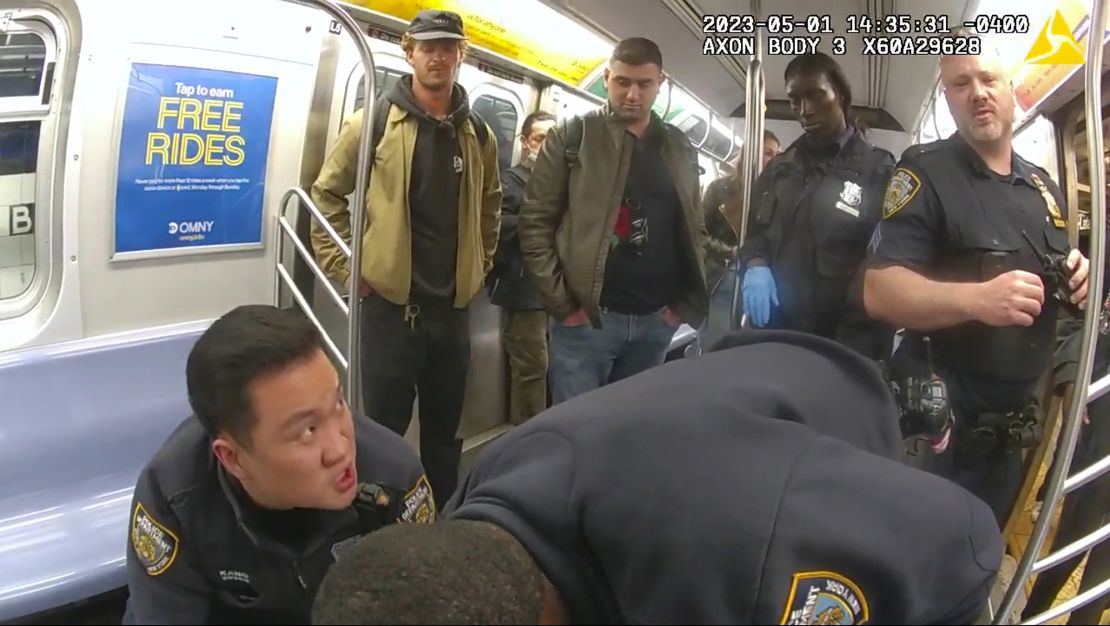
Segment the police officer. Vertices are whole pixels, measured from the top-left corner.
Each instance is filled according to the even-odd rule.
[[[823,53],[794,57],[785,70],[786,91],[804,134],[768,165],[754,185],[746,240],[740,248],[740,263],[745,270],[742,290],[743,308],[753,326],[791,329],[838,339],[873,358],[882,356],[878,325],[868,323],[858,299],[848,299],[850,285],[866,253],[867,242],[879,217],[884,187],[894,164],[893,154],[871,145],[852,122],[850,85],[838,63]]]
[[[833,341],[799,332],[743,330],[725,337],[715,352],[655,368],[555,406],[487,446],[436,525],[395,525],[367,538],[327,574],[313,609],[314,623],[678,623],[767,624],[771,623],[914,624],[973,623],[984,606],[1002,557],[1002,540],[987,506],[950,482],[905,465],[894,404],[874,363]]]
[[[906,329],[906,335],[891,365],[896,378],[937,376],[945,382],[956,421],[947,446],[922,459],[922,466],[956,481],[990,504],[1000,525],[1004,525],[1023,481],[1020,449],[1038,443],[1035,387],[1052,359],[1058,315],[1066,302],[1081,307],[1086,301],[1088,262],[1078,250],[1068,249],[1064,196],[1045,171],[1018,156],[1011,148],[1015,97],[1001,60],[992,52],[980,56],[951,56],[941,59],[941,82],[958,131],[947,139],[907,148],[890,181],[883,205],[883,219],[874,232],[864,282],[864,301],[869,315]],[[1042,263],[1041,254],[1053,254],[1063,263],[1058,282]]]
[[[217,320],[194,345],[186,365],[188,398],[195,414],[180,424],[141,472],[133,496],[126,561],[130,596],[124,624],[306,623],[314,594],[326,571],[352,541],[394,521],[431,522],[435,515],[434,501],[419,460],[403,439],[363,416],[352,416],[315,327],[299,313],[267,306],[240,306]]]

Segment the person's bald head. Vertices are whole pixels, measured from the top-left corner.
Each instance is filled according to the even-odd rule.
[[[942,57],[940,63],[941,81],[948,106],[961,135],[970,142],[982,144],[1011,139],[1015,113],[1015,97],[1006,64],[996,50],[985,46],[980,55],[951,55]]]

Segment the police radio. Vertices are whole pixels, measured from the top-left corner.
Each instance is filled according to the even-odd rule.
[[[954,421],[945,383],[933,370],[930,340],[927,336],[922,338],[925,345],[927,362],[929,373],[926,378],[910,375],[896,378],[888,375],[888,384],[895,397],[900,413],[900,427],[904,438],[923,437],[933,440],[940,439],[950,427]]]
[[[1067,267],[1067,255],[1045,253],[1028,235],[1023,229],[1021,235],[1033,250],[1041,264],[1044,275],[1045,289],[1046,293],[1051,293],[1054,298],[1074,313],[1078,314],[1078,306],[1070,301],[1071,291],[1068,285],[1070,273]]]

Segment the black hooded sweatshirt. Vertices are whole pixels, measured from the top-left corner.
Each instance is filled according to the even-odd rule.
[[[456,259],[458,243],[458,223],[459,195],[464,165],[458,138],[460,129],[469,115],[468,97],[464,89],[456,83],[453,88],[451,113],[441,121],[429,116],[414,98],[411,75],[398,80],[386,99],[414,116],[419,123],[412,163],[409,196],[412,242],[412,295],[414,299],[453,299],[456,287]]]

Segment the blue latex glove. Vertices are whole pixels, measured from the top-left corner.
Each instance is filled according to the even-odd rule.
[[[763,327],[769,322],[772,302],[775,306],[779,305],[776,285],[770,268],[763,266],[753,266],[747,270],[744,276],[742,292],[743,298],[743,307],[754,327]]]

